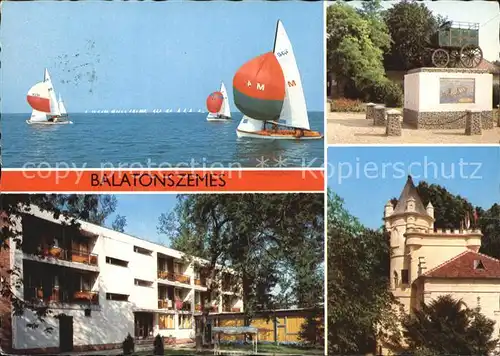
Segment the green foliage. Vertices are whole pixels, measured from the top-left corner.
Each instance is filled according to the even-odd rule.
[[[338,98],[340,99],[335,99],[331,100],[331,111],[334,112],[364,112],[366,111],[366,107],[364,103],[360,100],[356,100],[344,98]]]
[[[163,337],[159,334],[155,337],[154,342],[154,355],[157,356],[163,356],[165,351],[164,346],[164,342]]]
[[[481,252],[495,258],[500,259],[500,204],[495,204],[489,209],[480,213],[479,218],[479,226],[483,234],[482,243],[480,251]]]
[[[439,24],[443,22],[443,18],[434,16],[430,10],[423,4],[416,1],[408,0],[404,0],[397,3],[386,11],[384,15],[385,22],[392,40],[392,44],[390,50],[385,57],[385,68],[392,70],[407,70],[419,67],[424,66],[430,58],[429,43],[430,36],[437,30]]]
[[[115,219],[112,224],[112,229],[116,231],[121,232],[123,233],[127,224],[126,217],[121,215],[117,215]]]
[[[323,301],[323,271],[321,266],[324,248],[324,203],[322,194],[288,194],[284,195],[268,194],[206,194],[202,195],[180,195],[177,206],[172,216],[161,215],[157,231],[169,234],[172,248],[204,258],[209,262],[203,267],[208,271],[207,276],[209,281],[208,292],[216,296],[218,292],[218,284],[225,268],[232,268],[242,284],[242,295],[247,319],[250,320],[256,310],[267,310],[295,304],[300,307],[314,307]],[[281,289],[278,297],[271,292],[277,285]]]
[[[398,334],[393,332],[397,328],[395,312],[391,309],[394,301],[388,287],[390,249],[385,234],[363,227],[356,218],[349,214],[343,205],[343,201],[332,192],[328,192],[328,227],[327,231],[328,243],[328,277],[327,281],[328,295],[328,342],[329,354],[359,354],[372,352],[375,347],[375,339],[383,340]],[[383,324],[386,334],[378,332]]]
[[[307,316],[304,323],[301,326],[299,333],[299,339],[308,345],[313,346],[320,346],[320,347],[324,345],[324,308],[317,308],[312,314]]]
[[[376,103],[382,103],[389,107],[401,107],[403,103],[403,90],[400,85],[399,85],[387,79],[372,85],[369,90],[370,100]]]
[[[488,355],[495,347],[498,340],[492,339],[495,322],[482,315],[478,309],[469,309],[462,301],[453,299],[450,295],[441,296],[427,305],[423,302],[421,307],[405,318],[402,323],[405,341],[410,351],[417,350],[426,350],[426,354],[484,355]]]
[[[122,345],[123,354],[126,355],[130,355],[134,352],[135,348],[135,344],[134,339],[129,333],[123,342]]]
[[[382,61],[384,49],[389,47],[389,38],[382,23],[375,15],[365,16],[347,4],[337,3],[327,8],[327,59],[328,71],[334,73],[340,86],[351,79],[358,90],[364,90],[373,83],[381,82],[385,75]]]

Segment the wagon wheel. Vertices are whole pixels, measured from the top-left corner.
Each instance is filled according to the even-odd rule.
[[[459,67],[459,66],[461,62],[460,51],[456,50],[451,50],[450,53],[450,60],[448,65],[450,68],[454,68]]]
[[[432,63],[433,63],[435,67],[446,67],[448,64],[450,59],[449,55],[447,51],[443,49],[436,49],[432,54]]]
[[[481,62],[483,58],[483,53],[480,47],[473,45],[466,45],[461,48],[460,53],[460,58],[463,66],[467,68],[474,68],[478,66]]]

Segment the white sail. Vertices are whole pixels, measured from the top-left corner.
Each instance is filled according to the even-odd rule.
[[[44,81],[46,84],[48,88],[50,101],[50,105],[51,115],[60,116],[60,112],[58,103],[53,85],[48,71],[49,70],[45,69],[44,77]]]
[[[48,121],[47,114],[43,112],[39,111],[33,109],[32,112],[31,116],[29,120],[29,121],[34,122],[43,122]]]
[[[180,113],[181,111],[180,107],[179,109],[178,107],[177,113]]]
[[[183,111],[183,113],[186,113],[187,109],[185,108]]]
[[[263,130],[264,128],[264,121],[254,119],[244,115],[237,128],[237,131],[246,132],[250,133]]]
[[[61,116],[63,116],[67,115],[67,112],[63,101],[60,94],[59,95],[58,105]]]
[[[280,122],[285,121],[286,125],[298,128],[302,128],[310,130],[310,127],[305,99],[301,80],[299,72],[291,43],[281,21],[278,21],[276,32],[274,48],[274,53],[283,71],[285,82],[286,93],[285,98],[280,116]]]
[[[223,97],[223,103],[221,108],[218,113],[226,117],[231,117],[231,114],[229,101],[226,88],[223,82],[221,83],[220,92],[222,93]]]

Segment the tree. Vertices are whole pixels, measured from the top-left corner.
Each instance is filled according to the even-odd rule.
[[[495,348],[498,340],[492,339],[495,322],[485,317],[478,308],[470,309],[460,300],[456,300],[448,295],[439,297],[428,304],[422,303],[420,308],[415,310],[413,314],[406,317],[402,323],[405,340],[410,352],[424,349],[431,353],[438,354],[471,355],[489,355]]]
[[[158,232],[169,234],[172,247],[203,258],[209,262],[199,266],[206,271],[208,278],[207,295],[218,295],[219,283],[225,270],[231,269],[241,284],[241,291],[247,325],[257,310],[261,311],[279,308],[283,299],[277,297],[273,291],[277,288],[281,289],[280,294],[288,294],[287,303],[303,307],[313,307],[321,303],[323,279],[320,266],[323,259],[324,230],[323,223],[323,197],[319,194],[288,194],[284,195],[264,194],[216,195],[182,195],[178,197],[177,207],[170,216],[164,214],[160,217]],[[207,308],[203,311],[205,323],[209,312]],[[286,278],[292,274],[296,279]],[[311,280],[316,281],[311,289]]]
[[[436,31],[438,27],[445,19],[441,17],[435,17],[429,9],[424,4],[411,0],[402,0],[386,11],[384,16],[386,24],[393,42],[391,47],[385,57],[385,68],[389,70],[407,70],[419,67],[424,66],[430,57],[429,46],[429,39]]]
[[[4,252],[12,248],[18,248],[22,247],[22,241],[19,237],[20,233],[15,224],[15,218],[31,212],[31,205],[37,206],[41,211],[49,213],[56,219],[63,218],[67,220],[65,224],[70,231],[76,231],[79,227],[78,219],[83,220],[95,219],[101,221],[114,210],[116,199],[93,195],[55,194],[0,194],[0,238],[1,244],[0,251]],[[45,318],[54,314],[46,305],[35,305],[29,301],[24,300],[20,295],[19,291],[23,286],[19,269],[1,265],[0,267],[2,278],[1,285],[1,297],[11,303],[14,316],[21,316],[27,311],[32,311],[37,319],[28,325],[29,328],[38,328],[42,324],[47,332],[51,332],[53,328],[45,326]],[[9,277],[14,277],[15,282],[12,284]],[[10,240],[14,242],[15,246],[11,246]]]
[[[112,229],[116,231],[121,232],[123,233],[127,224],[126,217],[121,215],[117,215],[115,219],[112,223]]]
[[[365,228],[344,208],[342,199],[333,193],[328,191],[328,226],[327,230],[328,246],[328,254],[327,258],[328,268],[327,286],[328,290],[328,342],[329,354],[358,354],[374,352],[376,339],[383,340],[398,337],[395,313],[391,306],[396,302],[389,290],[389,258],[390,252],[387,239],[384,233]]]
[[[390,39],[382,22],[378,20],[375,9],[364,8],[366,16],[358,12],[349,5],[338,3],[327,7],[327,63],[328,71],[335,74],[339,86],[342,90],[350,82],[361,91],[385,80],[385,71],[382,63],[384,50],[389,49]]]

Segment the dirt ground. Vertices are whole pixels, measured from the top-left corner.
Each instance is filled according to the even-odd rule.
[[[365,113],[345,113],[329,112],[327,122],[327,143],[331,145],[334,144],[496,144],[500,143],[500,127],[496,127],[491,130],[483,130],[482,135],[472,136],[465,136],[464,129],[452,130],[437,129],[435,130],[419,130],[407,127],[403,124],[402,136],[396,137],[389,137],[385,136],[385,127],[375,127],[371,120],[365,120]]]

